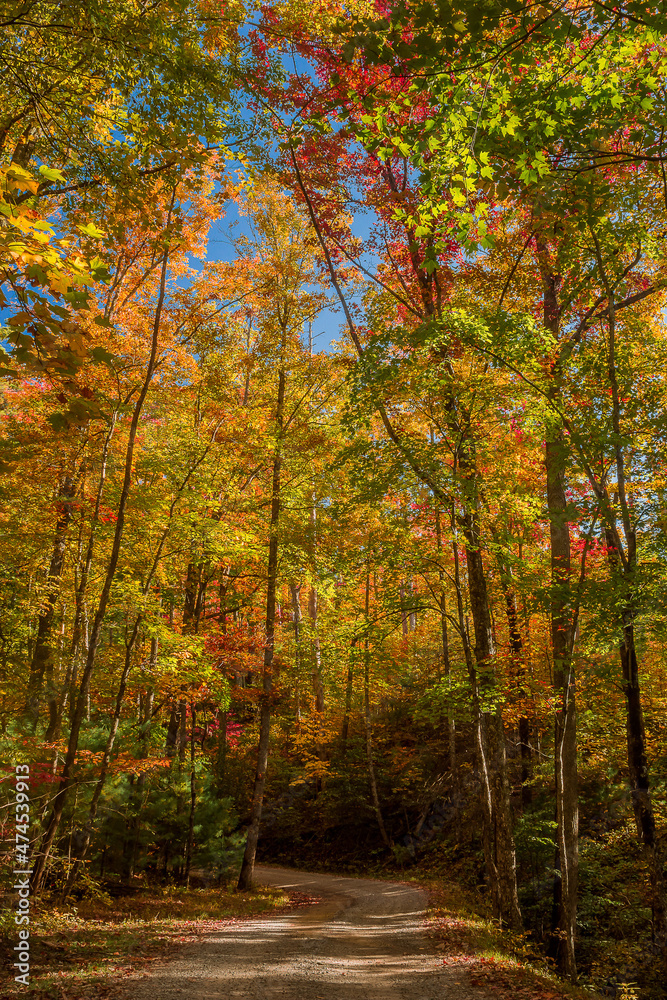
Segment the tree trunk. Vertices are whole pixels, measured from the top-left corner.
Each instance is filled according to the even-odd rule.
[[[318,598],[317,591],[314,586],[310,588],[308,605],[313,633],[312,646],[312,669],[311,674],[314,699],[314,706],[317,713],[323,713],[325,708],[324,689],[321,672],[321,654],[320,641],[318,633]]]
[[[149,795],[149,788],[144,792],[144,788],[146,784],[146,775],[143,771],[137,776],[136,789],[131,796],[132,811],[128,824],[128,839],[132,846],[129,868],[127,874],[129,878],[133,875],[140,843],[141,816]],[[139,758],[144,759],[148,758],[150,743],[150,728],[153,717],[160,708],[154,709],[154,691],[153,687],[148,687],[142,703],[142,710],[140,722]],[[151,640],[149,661],[151,678],[155,678],[158,663],[159,643],[158,638],[154,636]]]
[[[341,737],[343,748],[343,753],[346,752],[349,729],[349,725],[352,703],[354,668],[354,652],[356,639],[353,639],[351,643],[347,674],[344,717],[342,726]]]
[[[95,504],[86,550],[81,569],[81,575],[75,587],[75,607],[73,629],[70,651],[70,661],[61,697],[54,740],[59,733],[66,702],[69,698],[69,706],[70,726],[75,710],[77,691],[77,680],[80,664],[82,648],[86,657],[88,653],[88,618],[85,598],[93,560],[96,535],[100,523],[99,517],[106,479],[107,467],[110,444],[117,423],[117,412],[113,412],[105,438],[102,452]]]
[[[405,580],[401,580],[399,586],[399,597],[401,612],[401,627],[403,639],[407,639],[409,632],[409,617],[406,605]]]
[[[493,836],[493,805],[486,744],[485,719],[481,708],[476,667],[468,636],[468,631],[464,610],[458,542],[453,530],[452,546],[459,629],[471,687],[473,716],[477,765],[481,783],[482,839],[486,873],[490,890],[493,914],[497,917],[501,914],[501,906]]]
[[[554,687],[558,697],[555,720],[555,766],[557,845],[558,852],[555,897],[558,901],[559,917],[556,952],[559,970],[575,983],[577,977],[575,947],[578,882],[578,788],[575,685],[569,600],[570,551],[569,528],[566,518],[566,499],[564,485],[562,443],[557,439],[546,443],[547,494],[550,523],[552,580],[551,629]]]
[[[67,533],[72,514],[72,505],[74,498],[74,485],[71,475],[65,475],[62,479],[59,492],[58,515],[47,581],[47,596],[46,605],[39,613],[37,632],[30,669],[27,700],[25,711],[36,727],[39,715],[39,703],[45,676],[47,676],[47,693],[50,715],[48,740],[53,735],[57,722],[57,704],[54,686],[53,668],[54,650],[51,639],[56,605],[65,558],[65,552]]]
[[[652,900],[653,937],[661,952],[663,970],[667,977],[667,891],[661,854],[656,841],[655,818],[651,796],[647,750],[641,699],[639,668],[635,642],[634,623],[637,612],[635,604],[634,581],[637,569],[637,538],[627,491],[624,450],[622,446],[621,403],[616,367],[616,320],[614,292],[607,278],[600,252],[597,245],[599,268],[604,277],[608,300],[608,373],[611,391],[617,490],[625,542],[625,554],[607,496],[607,550],[610,564],[620,575],[625,594],[625,606],[622,613],[623,635],[620,645],[620,655],[626,706],[627,755],[630,785],[637,829],[649,870]]]
[[[272,672],[275,642],[276,599],[279,543],[278,532],[281,504],[280,493],[284,424],[285,388],[286,383],[285,358],[287,331],[283,325],[282,333],[281,354],[276,413],[277,437],[273,460],[269,549],[267,575],[266,620],[266,639],[264,648],[259,740],[257,766],[253,790],[250,821],[243,860],[238,882],[238,890],[247,891],[252,888],[254,867],[261,817],[268,762],[271,719]]]
[[[178,702],[179,722],[179,727],[177,737],[179,763],[183,764],[185,760],[187,741],[187,700],[183,698]]]
[[[634,627],[630,618],[625,626],[620,651],[627,710],[627,741],[629,777],[637,830],[648,866],[652,900],[653,940],[659,947],[662,954],[663,966],[667,972],[667,925],[665,901],[665,881],[661,854],[658,849],[654,811],[651,797],[645,731],[641,700],[638,663],[635,646]]]
[[[495,881],[494,893],[497,899],[498,916],[513,929],[520,930],[522,925],[516,874],[516,854],[513,835],[509,780],[507,773],[506,745],[503,720],[499,707],[485,704],[486,699],[493,700],[496,691],[495,653],[486,581],[480,543],[478,516],[474,503],[463,519],[469,595],[474,634],[474,672],[471,681],[478,703],[476,711],[484,716],[478,728],[481,767],[487,770],[488,791],[491,802],[491,827],[488,836],[493,846],[494,857],[491,871]],[[468,494],[473,496],[474,482]]]
[[[191,562],[188,565],[185,584],[185,589],[183,613],[183,629],[189,631],[196,631],[195,627],[197,607],[197,600],[200,584],[202,567]]]
[[[228,711],[224,710],[219,713],[219,738],[217,758],[217,783],[220,796],[224,794],[226,779],[227,743],[228,719]]]
[[[372,732],[370,714],[370,641],[368,633],[369,626],[370,596],[370,559],[367,564],[365,591],[365,627],[364,650],[364,721],[366,752],[370,786],[373,806],[382,840],[386,847],[391,848],[392,844],[387,834],[381,810],[372,750]]]
[[[308,608],[312,632],[312,664],[311,677],[315,712],[322,714],[325,706],[324,689],[321,671],[321,648],[318,630],[318,594],[314,583],[310,586],[308,601]],[[317,534],[316,509],[314,499],[310,509],[309,531],[309,545],[312,571],[314,576],[316,571]]]
[[[559,971],[575,982],[577,978],[575,945],[578,886],[578,789],[575,679],[572,655],[573,647],[572,620],[570,612],[570,590],[571,556],[565,478],[567,447],[560,423],[552,423],[546,428],[545,453],[547,504],[550,527],[551,576],[551,629],[554,687],[558,700],[555,719],[554,755],[556,798],[557,846],[556,878],[554,896],[559,912],[557,935],[554,944]],[[560,331],[560,310],[557,293],[559,278],[550,268],[547,247],[538,239],[536,243],[542,278],[544,301],[543,309],[545,326],[557,341]],[[558,399],[560,368],[557,362],[552,370],[553,380],[549,398]]]
[[[436,507],[435,517],[436,535],[436,540],[439,562],[438,574],[440,591],[439,598],[443,672],[451,693],[451,664],[449,650],[447,599],[445,584],[446,577],[442,561],[443,557],[442,529],[440,508]],[[456,760],[456,722],[450,710],[448,712],[447,726],[448,724],[449,764],[453,784],[457,785]],[[433,430],[431,436],[433,441]]]
[[[640,678],[634,631],[635,610],[628,603],[622,612],[623,634],[619,647],[624,692],[626,703],[626,727],[628,774],[637,833],[647,864],[651,889],[653,940],[660,948],[664,968],[667,972],[667,915],[665,901],[667,895],[661,853],[658,847],[655,818],[651,794],[646,738],[641,698]],[[613,574],[618,577],[627,594],[631,592],[624,577],[626,570],[622,563],[616,541],[607,527],[606,538],[609,565]],[[627,569],[631,571],[635,569],[634,537],[632,537],[625,558]]]
[[[87,855],[95,823],[99,803],[104,787],[119,725],[126,688],[131,666],[131,659],[138,634],[139,626],[143,616],[138,616],[136,620],[129,640],[126,645],[124,664],[117,693],[111,725],[102,760],[99,765],[98,778],[90,805],[88,818],[83,830],[83,838],[74,864],[70,870],[66,884],[62,895],[64,900],[70,894],[76,882],[81,866]]]
[[[524,704],[527,698],[524,647],[520,625],[511,569],[498,554],[498,565],[501,588],[504,596],[509,638],[509,646],[513,677],[513,696]],[[530,783],[532,776],[532,753],[530,741],[531,726],[529,717],[522,711],[518,721],[519,744],[521,761],[521,790],[522,806],[527,806],[532,800],[532,791]]]
[[[168,250],[164,252],[160,284],[152,334],[150,355],[145,376],[134,406],[129,430],[124,467],[124,473],[111,552],[91,632],[85,666],[82,674],[76,706],[73,712],[66,756],[60,781],[34,863],[30,886],[34,895],[41,889],[46,872],[46,867],[52,845],[61,820],[69,789],[73,782],[73,771],[81,726],[86,712],[90,682],[95,664],[97,651],[119,557],[124,530],[126,509],[132,480],[134,451],[140,417],[156,367],[159,332],[166,288]]]
[[[173,700],[170,707],[170,713],[167,725],[167,729],[165,743],[165,752],[167,757],[171,757],[175,756],[177,747],[180,728],[180,721],[179,702]]]
[[[295,672],[296,676],[295,689],[295,723],[298,731],[301,723],[300,688],[301,644],[301,628],[302,616],[300,600],[301,583],[297,586],[296,582],[290,581],[290,587],[295,648]]]
[[[194,826],[196,806],[196,783],[195,760],[195,733],[196,711],[195,704],[191,703],[191,710],[190,758],[190,804],[188,830],[185,858],[185,876],[186,886],[189,890],[191,865],[194,843]]]

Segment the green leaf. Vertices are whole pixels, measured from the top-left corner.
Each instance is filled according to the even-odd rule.
[[[89,223],[85,225],[78,225],[77,229],[86,235],[92,238],[103,238],[106,234],[102,231],[93,223]]]
[[[61,171],[57,169],[48,167],[43,164],[39,166],[39,172],[46,180],[64,182],[65,178]]]

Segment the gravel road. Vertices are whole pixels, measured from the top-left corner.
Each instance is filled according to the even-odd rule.
[[[404,884],[318,874],[257,865],[254,873],[257,883],[293,889],[319,897],[321,902],[291,913],[245,921],[208,935],[196,944],[183,949],[173,961],[153,966],[147,975],[124,981],[124,990],[132,1000],[229,1000],[240,997],[249,1000],[396,1000],[483,1000],[484,990],[470,986],[466,965],[443,966],[424,930],[425,892]]]

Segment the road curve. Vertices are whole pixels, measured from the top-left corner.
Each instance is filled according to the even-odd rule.
[[[123,983],[132,1000],[263,1000],[454,1000],[480,1000],[484,992],[471,986],[465,964],[444,966],[424,931],[425,892],[405,884],[310,873],[258,865],[254,872],[257,883],[293,889],[319,897],[321,902],[294,912],[248,920],[206,936],[200,942],[183,950],[175,960],[153,967],[147,976]]]

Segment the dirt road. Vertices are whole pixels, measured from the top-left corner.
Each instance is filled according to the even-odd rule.
[[[249,1000],[461,1000],[483,1000],[483,991],[470,986],[465,965],[444,966],[424,931],[425,893],[403,884],[308,873],[258,865],[255,878],[258,883],[296,889],[322,898],[320,903],[296,912],[247,921],[203,938],[200,942],[183,950],[174,961],[153,967],[147,976],[124,982],[127,995],[135,1000],[231,1000],[242,998]]]

